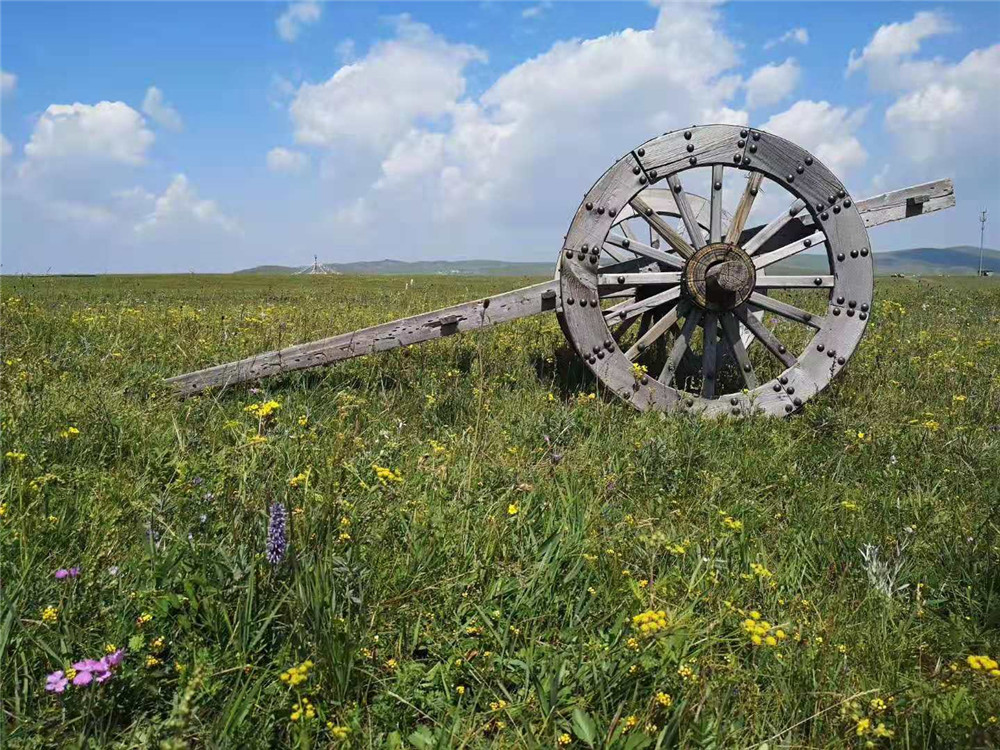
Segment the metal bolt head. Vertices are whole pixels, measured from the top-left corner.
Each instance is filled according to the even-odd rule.
[[[814,285],[819,286],[822,284],[822,280],[820,277],[816,277],[813,281]]]
[[[751,161],[750,157],[744,156],[742,160],[742,165],[746,166],[751,164]]]
[[[809,238],[805,238],[807,239],[804,239],[803,243],[805,247],[810,247],[813,241]]]
[[[833,311],[833,315],[835,316],[839,316],[841,311],[841,309],[839,308],[834,308]]]
[[[603,207],[598,207],[597,212],[599,215],[603,215],[605,212],[605,208]]]
[[[866,247],[861,249],[861,253],[862,257],[867,257],[869,253],[869,249]]]
[[[843,304],[845,299],[843,296],[839,296],[836,298],[837,304]]]
[[[804,160],[806,166],[811,166],[813,163],[813,158],[810,156],[806,156]]]
[[[648,179],[644,176],[640,176],[638,181],[639,181],[640,184],[646,184],[647,180]]]
[[[717,190],[721,190],[722,188],[722,182],[717,180],[714,184],[714,189]]]
[[[632,172],[633,170],[633,174],[638,175],[640,174],[641,170],[642,169],[638,166],[634,166]]]
[[[682,186],[678,183],[673,188],[675,193],[680,193],[682,189]]]
[[[686,148],[689,153],[694,151],[694,144],[689,143]]]
[[[619,284],[624,284],[625,282],[625,277],[623,276],[618,276],[617,280]]]
[[[615,217],[617,214],[617,209],[611,208],[608,212],[610,217]]]
[[[795,390],[793,386],[788,386],[786,389],[786,393],[790,394],[789,395],[793,394]]]
[[[779,345],[778,349],[780,354],[781,352],[783,355],[786,351],[786,347],[783,345]]]
[[[868,311],[869,307],[868,303],[862,303],[860,307],[861,311]]]
[[[596,355],[598,359],[603,359],[605,355],[603,351],[598,351]]]
[[[773,390],[776,392],[780,392],[781,390],[781,385],[775,383],[773,387]]]
[[[821,215],[821,219],[825,221],[826,220],[829,218],[829,214],[828,213],[824,211]]]
[[[626,237],[621,242],[622,247],[624,248],[628,248],[630,244],[630,239]]]
[[[743,366],[743,370],[746,372],[750,372],[752,368],[750,364],[748,363]]]
[[[794,182],[795,176],[796,175],[789,173],[786,177],[786,181],[789,182]]]
[[[571,305],[575,303],[575,298],[571,297],[570,296],[567,300],[567,304]]]
[[[745,141],[743,140],[739,140],[737,144],[738,148],[743,148],[745,145]]]
[[[845,257],[844,253],[838,253],[837,256],[836,255],[838,261],[842,261],[846,258]]]
[[[835,350],[832,349],[827,352],[827,357],[831,358],[835,357],[836,353]]]
[[[801,399],[797,397],[793,399],[793,403],[796,407],[800,407],[803,403]]]
[[[834,214],[839,214],[841,209],[840,206],[836,205],[832,209]]]
[[[854,308],[857,306],[857,302],[855,300],[851,300],[847,303],[850,308]]]
[[[641,157],[645,156],[645,150],[644,148],[640,148],[637,150],[637,154],[640,158]]]
[[[821,343],[816,345],[816,349],[817,351],[822,352],[824,351],[825,345]]]
[[[693,156],[691,156],[688,161],[689,161],[690,166],[691,164],[692,166],[697,164],[697,157]]]
[[[753,132],[752,135],[752,139],[755,141],[759,141],[761,136],[759,132]]]
[[[740,163],[742,156],[740,153],[736,153],[735,155],[734,153],[733,159],[734,163]]]
[[[571,250],[567,250],[566,252],[566,256],[568,259],[572,259],[573,255],[573,251]]]
[[[730,399],[730,402],[732,406],[737,406],[738,404],[738,399],[734,397]]]
[[[843,202],[843,206],[848,209],[851,205],[851,201],[850,199],[846,199]]]
[[[751,143],[749,147],[749,151],[752,153],[756,153],[757,151],[757,145],[753,143]]]
[[[830,205],[832,205],[836,203],[836,196],[832,195],[828,195],[827,199]]]
[[[846,197],[846,192],[842,189],[841,188],[838,192],[838,197],[842,199]]]
[[[785,410],[786,412],[790,412],[793,410],[793,406],[790,404],[786,404],[785,406]]]
[[[649,172],[649,176],[651,180],[656,180],[657,178],[657,172],[656,170],[652,170]]]
[[[850,256],[853,258],[857,258],[859,254],[857,250],[853,250],[850,252]]]
[[[746,138],[748,133],[746,129],[741,129],[740,132],[740,137],[742,138]]]
[[[609,350],[613,350],[614,348],[614,342],[612,339],[608,339],[604,341],[604,347]]]
[[[779,383],[782,385],[786,385],[788,382],[788,377],[783,375],[779,377]]]
[[[849,317],[853,317],[855,313],[855,310],[851,309],[848,309],[847,312],[847,316]]]
[[[644,385],[648,384],[649,380],[647,375],[643,375],[640,380],[640,384]]]
[[[585,205],[585,207],[587,211],[591,211],[593,208],[593,203],[588,201]]]
[[[866,320],[868,316],[867,313],[863,312],[859,314],[859,319],[862,320]]]
[[[690,140],[692,136],[692,134],[690,130],[686,130],[684,133],[684,137],[686,140]]]
[[[837,363],[841,365],[845,364],[846,360],[844,357],[838,357],[837,359]]]
[[[584,260],[586,256],[585,257],[585,253],[581,252],[579,253],[578,254],[578,260]]]
[[[796,172],[801,175],[804,171],[804,166],[800,164],[796,168]]]

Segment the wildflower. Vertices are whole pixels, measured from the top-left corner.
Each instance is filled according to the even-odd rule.
[[[69,682],[63,670],[58,670],[46,676],[46,683],[45,688],[46,692],[51,692],[60,693],[64,692]]]
[[[293,710],[290,716],[292,721],[297,721],[304,716],[305,720],[309,720],[315,718],[315,710],[311,703],[308,699],[303,697],[301,700],[294,705]]]
[[[632,364],[631,369],[632,374],[634,378],[637,382],[642,380],[643,377],[647,376],[648,372],[648,368],[644,365],[642,365],[636,362]]]
[[[870,729],[871,724],[870,719],[866,718],[861,718],[857,723],[855,730],[856,736],[860,737],[865,735]]]
[[[640,647],[639,641],[635,637],[631,637],[627,639],[626,646],[629,650],[637,651]]]
[[[681,663],[680,667],[678,668],[677,672],[683,681],[693,681],[697,678],[694,672],[686,663]]]
[[[519,511],[519,507],[515,504],[509,504],[508,507],[507,512],[509,516],[517,515]]]
[[[58,609],[49,605],[48,607],[44,608],[41,615],[44,623],[54,623],[58,621]]]
[[[386,485],[393,483],[402,483],[403,480],[399,472],[388,468],[379,466],[373,463],[372,468],[375,472],[377,478],[381,484]]]
[[[304,427],[308,425],[308,416],[303,415],[298,417],[298,426]]]
[[[335,725],[329,720],[326,725],[331,734],[335,739],[344,740],[349,736],[351,730],[348,726]]]
[[[638,718],[634,715],[630,715],[625,718],[624,723],[624,730],[627,731],[635,727],[638,723]]]
[[[385,662],[385,666],[388,671],[394,671],[398,668],[398,663],[396,659],[390,658]]]
[[[569,734],[564,733],[559,736],[558,741],[558,745],[561,747],[565,747],[571,744],[572,740]]]
[[[842,501],[840,504],[843,509],[850,511],[858,511],[858,506],[856,503],[849,501]]]
[[[633,628],[639,630],[642,635],[650,637],[667,627],[666,614],[663,610],[656,611],[652,610],[648,610],[633,617],[632,622]]]
[[[271,504],[266,549],[266,558],[271,565],[278,565],[284,558],[287,551],[287,523],[288,513],[283,503],[275,502]]]
[[[55,574],[55,578],[61,580],[67,578],[67,577],[74,578],[79,576],[80,572],[79,568],[75,567],[68,569],[61,569],[57,570]]]
[[[8,507],[7,503],[0,503],[0,518],[5,517],[7,514]]]
[[[456,692],[459,696],[463,696],[465,694],[466,690],[465,686],[463,685],[459,685],[457,686],[456,687]]]
[[[152,668],[157,666],[161,664],[161,660],[155,656],[149,654],[146,659],[145,664],[147,668]]]
[[[667,693],[661,691],[656,694],[655,699],[657,703],[662,707],[666,708],[672,705],[672,697]]]
[[[308,481],[311,471],[310,469],[306,469],[305,471],[298,474],[290,479],[288,483],[290,487],[294,488],[306,483]]]
[[[147,612],[145,612],[138,616],[136,621],[138,626],[141,628],[142,627],[153,619],[153,615]]]
[[[105,656],[99,660],[87,659],[74,663],[73,667],[75,674],[71,683],[76,686],[83,686],[95,682],[100,684],[112,677],[112,668],[118,666],[124,658],[124,651],[118,650],[113,653]]]
[[[743,524],[742,522],[727,515],[722,519],[722,523],[728,528],[732,530],[739,531],[743,529]]]
[[[892,738],[894,735],[894,731],[888,730],[883,722],[879,722],[873,733],[878,737],[883,738]]]
[[[300,664],[289,668],[287,671],[283,672],[279,675],[279,679],[290,687],[296,686],[307,680],[309,676],[309,672],[315,664],[310,660],[306,660]]]
[[[924,422],[922,426],[931,431],[936,431],[940,428],[940,424],[934,420],[928,420]]]
[[[270,401],[251,404],[244,408],[244,411],[258,417],[259,419],[264,420],[273,417],[276,412],[281,408],[281,403],[270,399]]]
[[[997,670],[999,666],[997,661],[986,655],[971,655],[966,658],[967,663],[972,670],[987,672],[991,673]],[[1000,676],[1000,675],[992,675],[995,676]]]
[[[59,433],[61,438],[68,439],[76,438],[75,437],[80,434],[80,430],[74,426],[70,426],[63,430]]]
[[[957,394],[953,396],[953,402],[959,402],[957,403],[965,402],[968,398],[964,395]]]
[[[505,700],[501,699],[494,702],[490,702],[489,706],[492,711],[498,711],[503,710],[507,708],[509,704]]]
[[[249,438],[247,442],[247,446],[253,446],[265,443],[268,441],[267,437],[258,435],[254,435]]]
[[[24,461],[28,454],[22,452],[14,451],[7,451],[4,456],[12,461],[19,463]]]

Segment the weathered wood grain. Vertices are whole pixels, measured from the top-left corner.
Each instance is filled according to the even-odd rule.
[[[445,337],[456,333],[476,330],[504,322],[556,309],[559,290],[558,279],[521,289],[364,329],[257,355],[241,360],[170,378],[166,381],[179,395],[188,396],[213,388],[223,387],[282,373],[331,364],[352,358]]]

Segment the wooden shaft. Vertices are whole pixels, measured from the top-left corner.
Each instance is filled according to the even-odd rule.
[[[343,360],[445,337],[456,333],[474,330],[555,309],[559,292],[558,279],[502,294],[307,343],[297,345],[166,379],[180,396],[189,396],[212,388],[223,387],[291,371],[332,364]]]

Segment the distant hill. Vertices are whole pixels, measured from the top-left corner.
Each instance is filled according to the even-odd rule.
[[[554,262],[513,262],[489,260],[443,261],[412,261],[384,260],[324,264],[329,270],[343,274],[380,275],[461,275],[494,276],[551,276],[554,271]],[[978,268],[979,247],[963,245],[944,248],[919,248],[897,251],[876,251],[874,256],[877,275],[901,274],[922,276],[975,274]],[[826,269],[826,259],[819,255],[798,255],[794,260],[776,264],[770,272],[790,274],[819,272]],[[263,265],[235,272],[239,274],[292,274],[304,268],[276,265]],[[1000,251],[989,249],[984,252],[984,268],[1000,275]]]
[[[327,269],[334,272],[344,274],[381,275],[466,275],[489,276],[551,276],[554,272],[555,262],[511,262],[491,260],[445,261],[421,261],[409,262],[387,259],[375,261],[363,261],[347,263],[328,263],[324,264]],[[300,271],[303,267],[265,265],[235,272],[239,274],[290,274]]]

